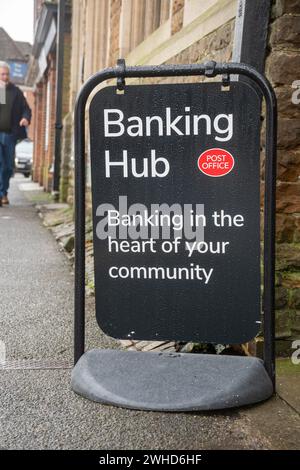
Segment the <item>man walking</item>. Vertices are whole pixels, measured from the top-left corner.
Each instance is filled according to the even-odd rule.
[[[30,124],[31,115],[31,111],[25,98],[22,92],[17,86],[10,82],[9,65],[5,62],[0,61],[0,205],[9,203],[8,196],[9,181],[13,173],[14,165],[15,146],[18,140],[21,140],[27,137],[26,128]]]

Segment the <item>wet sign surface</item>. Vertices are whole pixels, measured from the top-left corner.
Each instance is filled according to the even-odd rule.
[[[96,307],[97,320],[102,330],[110,336],[126,339],[197,341],[223,343],[237,343],[249,340],[257,334],[260,324],[260,198],[259,190],[260,100],[254,89],[246,83],[232,83],[229,91],[221,91],[221,83],[127,86],[123,94],[116,94],[116,87],[108,87],[98,92],[93,99],[90,108],[91,160],[94,237]]]

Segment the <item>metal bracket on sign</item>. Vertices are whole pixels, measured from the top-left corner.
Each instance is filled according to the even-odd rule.
[[[117,62],[116,70],[117,80],[117,90],[120,92],[124,92],[126,83],[125,82],[125,77],[126,71],[125,72],[126,67],[126,64],[124,59],[118,59]]]

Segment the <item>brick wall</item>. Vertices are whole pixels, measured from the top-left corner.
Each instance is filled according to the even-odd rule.
[[[56,76],[55,55],[49,55],[49,66],[46,73],[37,85],[35,95],[35,112],[36,116],[34,132],[34,138],[33,175],[33,179],[41,185],[48,191],[51,191],[52,185],[52,178],[51,167],[53,162],[55,131],[55,92]],[[50,89],[50,95],[47,94],[48,82]],[[48,143],[46,146],[46,133],[48,133]],[[47,109],[49,113],[48,122],[47,121]],[[48,95],[50,99],[48,104],[47,97]]]
[[[35,93],[35,111],[36,117],[34,133],[34,142],[33,171],[33,180],[42,185],[43,178],[44,154],[44,138],[45,132],[46,110],[46,86],[44,78],[37,85]]]
[[[47,68],[43,76],[36,85],[32,107],[36,116],[35,122],[32,123],[31,130],[34,142],[33,171],[33,179],[45,188],[45,190],[51,192],[52,188],[54,164],[55,144],[56,101],[56,55],[55,50],[47,56]],[[70,27],[71,15],[67,14],[65,20],[64,51],[64,65],[63,76],[64,74],[63,88],[62,117],[66,116],[69,112],[70,94],[70,73],[71,51],[71,34]],[[68,173],[65,172],[66,165],[69,170],[70,152],[69,146],[65,145],[61,155],[61,164],[63,176],[61,183],[61,191],[66,199],[64,186],[68,184]],[[46,134],[49,136],[46,140]],[[48,96],[49,102],[47,101]]]
[[[32,112],[31,124],[30,125],[28,128],[28,137],[32,140],[34,140],[34,136],[35,116],[35,99],[34,92],[32,91],[27,91],[23,93],[25,94],[24,95]]]
[[[47,80],[50,85],[50,108],[49,123],[48,130],[45,129],[45,132],[48,132],[48,145],[45,149],[45,156],[43,178],[43,182],[42,184],[46,191],[52,191],[53,169],[54,156],[55,136],[56,107],[56,56],[52,53],[49,58],[50,60],[50,65],[49,70],[47,76]]]
[[[60,180],[59,197],[61,202],[67,201],[70,170],[70,163],[72,148],[71,135],[72,119],[72,115],[69,111],[70,93],[70,79],[71,57],[71,32],[65,34],[64,43],[64,61],[63,84],[63,101],[62,106],[63,126],[63,130],[61,136],[61,157]]]

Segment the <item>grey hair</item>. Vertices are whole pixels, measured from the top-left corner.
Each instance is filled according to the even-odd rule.
[[[10,71],[10,67],[8,63],[4,61],[0,61],[0,68],[5,68],[9,71]]]

